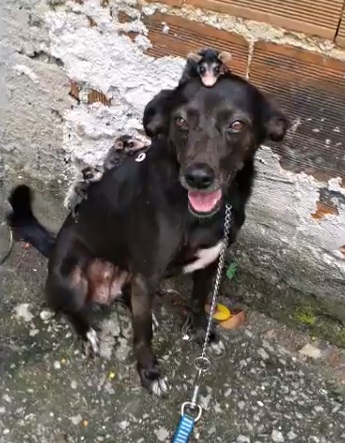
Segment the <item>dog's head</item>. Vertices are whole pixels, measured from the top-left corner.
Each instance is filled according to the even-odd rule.
[[[164,135],[176,153],[180,166],[180,182],[188,191],[190,209],[197,215],[204,215],[214,212],[219,208],[222,198],[235,176],[237,171],[241,169],[245,160],[253,156],[263,140],[281,141],[285,136],[288,126],[287,120],[279,108],[260,93],[258,89],[243,79],[233,75],[222,78],[211,88],[204,87],[198,81],[192,80],[184,85],[173,90],[163,90],[146,106],[143,120],[146,133],[150,136]]]

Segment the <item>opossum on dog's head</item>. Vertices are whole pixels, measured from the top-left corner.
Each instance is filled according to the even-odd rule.
[[[231,53],[223,51],[221,52],[215,50],[206,48],[194,53],[187,54],[187,63],[180,80],[179,85],[186,83],[190,78],[199,77],[204,85],[207,87],[212,87],[217,81],[219,77],[231,72],[226,65],[231,59]]]

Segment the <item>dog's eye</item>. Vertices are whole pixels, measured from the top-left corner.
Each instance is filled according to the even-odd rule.
[[[188,126],[186,121],[181,117],[177,117],[175,120],[175,124],[177,127],[178,128],[182,130],[188,130]]]
[[[238,120],[233,122],[232,122],[228,128],[229,131],[234,133],[238,133],[242,131],[244,129],[245,125],[242,121]]]

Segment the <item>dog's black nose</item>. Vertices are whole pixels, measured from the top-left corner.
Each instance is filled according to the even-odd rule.
[[[195,189],[206,189],[212,185],[215,178],[215,174],[213,170],[210,166],[205,163],[195,163],[188,166],[185,171],[185,179],[188,185]]]

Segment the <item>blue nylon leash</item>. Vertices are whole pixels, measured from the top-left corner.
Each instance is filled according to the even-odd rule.
[[[181,417],[175,434],[172,443],[183,443],[188,442],[192,434],[194,427],[195,422],[194,418],[188,415],[189,414],[185,414],[181,416]]]
[[[223,268],[225,261],[225,255],[228,244],[229,235],[231,224],[231,213],[232,207],[227,204],[225,210],[225,212],[223,246],[219,258],[211,305],[209,315],[208,323],[205,336],[205,339],[202,351],[201,356],[195,359],[195,366],[198,372],[195,380],[193,393],[191,401],[183,403],[181,409],[181,416],[175,433],[172,440],[172,443],[188,443],[192,435],[195,425],[201,417],[203,409],[198,403],[198,399],[200,387],[199,381],[203,373],[207,372],[210,368],[211,364],[209,360],[206,356],[208,341],[211,330],[212,318],[215,310],[217,297],[219,292]],[[190,414],[192,411],[195,418]],[[188,338],[188,336],[185,331],[186,338]]]

